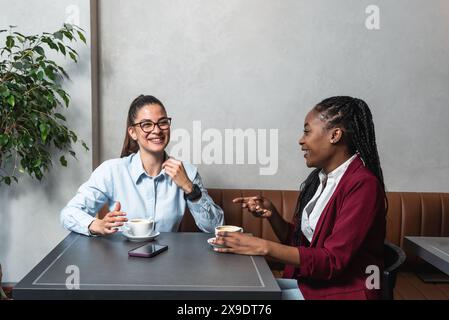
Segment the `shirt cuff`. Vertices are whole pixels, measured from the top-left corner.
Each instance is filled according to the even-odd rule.
[[[202,193],[200,198],[195,201],[187,200],[192,208],[192,209],[197,210],[202,209],[200,208],[207,209],[207,205],[206,207],[207,202],[206,198],[203,193]]]
[[[80,219],[79,224],[81,229],[81,233],[82,233],[89,236],[95,236],[93,233],[92,235],[88,227],[96,218],[89,215],[85,215],[87,216],[80,217]]]

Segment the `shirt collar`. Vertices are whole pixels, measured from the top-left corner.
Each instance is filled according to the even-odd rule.
[[[138,152],[132,155],[131,164],[131,174],[133,181],[137,184],[141,176],[144,175],[150,177],[146,172],[143,166],[143,164],[140,155],[140,151],[138,151]],[[165,169],[162,169],[160,173],[156,176],[151,178],[155,179],[164,178],[167,176]],[[168,156],[165,152],[165,159],[168,159]]]

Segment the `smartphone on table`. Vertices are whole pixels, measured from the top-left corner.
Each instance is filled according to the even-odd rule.
[[[129,256],[138,257],[145,257],[147,258],[152,257],[168,249],[168,245],[162,245],[150,243],[144,245],[131,250],[128,253]]]

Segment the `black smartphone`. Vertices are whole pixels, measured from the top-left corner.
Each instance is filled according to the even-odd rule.
[[[145,257],[147,258],[152,257],[168,249],[168,245],[162,245],[149,243],[131,250],[128,253],[129,256],[138,257]]]

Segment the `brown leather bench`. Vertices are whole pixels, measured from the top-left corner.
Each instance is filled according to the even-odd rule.
[[[404,249],[404,236],[449,236],[449,193],[422,193],[400,192],[390,192],[386,194],[389,202],[389,209],[387,215],[387,240],[399,246]],[[213,189],[207,190],[216,203],[223,208],[225,215],[225,223],[244,227],[244,231],[269,240],[278,241],[268,222],[254,217],[238,205],[232,203],[232,198],[260,194],[269,198],[275,205],[285,220],[291,221],[294,211],[299,191],[265,190]],[[426,263],[405,250],[407,257],[407,261],[398,274],[394,295],[395,299],[449,299],[449,283],[425,283],[415,275],[415,271],[425,267]],[[190,213],[187,211],[179,230],[185,232],[199,231]],[[275,276],[281,277],[282,266],[275,263],[269,263]]]

